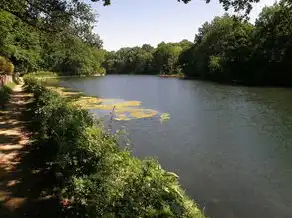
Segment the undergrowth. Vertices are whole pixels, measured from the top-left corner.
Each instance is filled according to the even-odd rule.
[[[0,88],[0,108],[4,108],[6,104],[9,100],[10,96],[15,85],[15,83],[11,82],[12,83],[8,83],[8,84],[1,87]]]

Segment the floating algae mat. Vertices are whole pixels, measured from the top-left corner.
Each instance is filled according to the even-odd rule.
[[[91,110],[98,110],[112,115],[114,120],[121,121],[125,121],[135,119],[149,118],[156,117],[160,117],[160,121],[162,122],[169,119],[169,114],[159,112],[155,110],[142,108],[140,107],[143,102],[137,101],[127,101],[120,99],[106,99],[95,97],[85,96],[84,93],[71,91],[63,87],[56,87],[50,86],[49,88],[57,92],[61,95],[65,97],[74,99],[73,104],[84,109]]]

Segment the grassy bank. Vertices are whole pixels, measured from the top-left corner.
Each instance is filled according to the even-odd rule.
[[[16,84],[13,82],[12,82],[2,87],[0,87],[0,108],[4,108],[6,103],[7,103],[10,97],[10,93],[11,94],[13,89]]]
[[[175,174],[163,170],[157,161],[152,159],[140,160],[133,157],[130,151],[119,148],[116,137],[105,132],[101,126],[91,116],[87,111],[74,106],[70,100],[62,98],[58,93],[48,89],[32,77],[26,77],[25,82],[25,90],[34,94],[34,100],[31,107],[33,127],[35,131],[37,143],[49,147],[50,165],[54,170],[58,180],[58,193],[63,203],[65,215],[69,217],[193,217],[204,217],[196,205],[184,192],[179,185]]]

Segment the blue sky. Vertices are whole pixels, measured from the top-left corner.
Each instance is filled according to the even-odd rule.
[[[112,6],[103,7],[100,2],[91,4],[99,15],[99,21],[96,26],[95,30],[101,37],[104,42],[104,48],[108,50],[116,50],[122,47],[126,47],[139,46],[146,43],[155,46],[162,41],[169,42],[177,42],[186,39],[193,41],[193,40],[198,28],[206,21],[211,21],[214,16],[222,15],[224,11],[218,0],[214,0],[207,5],[204,0],[194,0],[187,4],[180,3],[175,0],[112,0]],[[261,0],[261,2],[255,5],[250,17],[253,22],[264,5],[273,5],[275,0]]]

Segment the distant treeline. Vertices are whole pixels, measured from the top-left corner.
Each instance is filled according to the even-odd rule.
[[[190,78],[196,78],[227,83],[239,83],[249,85],[269,85],[292,86],[292,75],[290,71],[292,67],[292,5],[290,1],[283,0],[270,7],[265,7],[260,14],[254,25],[244,20],[236,18],[227,14],[221,17],[215,17],[210,23],[206,22],[200,27],[193,43],[186,40],[176,43],[161,43],[155,48],[146,44],[141,47],[127,48],[123,48],[115,52],[111,52],[107,53],[105,62],[103,64],[109,74],[170,74],[181,73]]]

